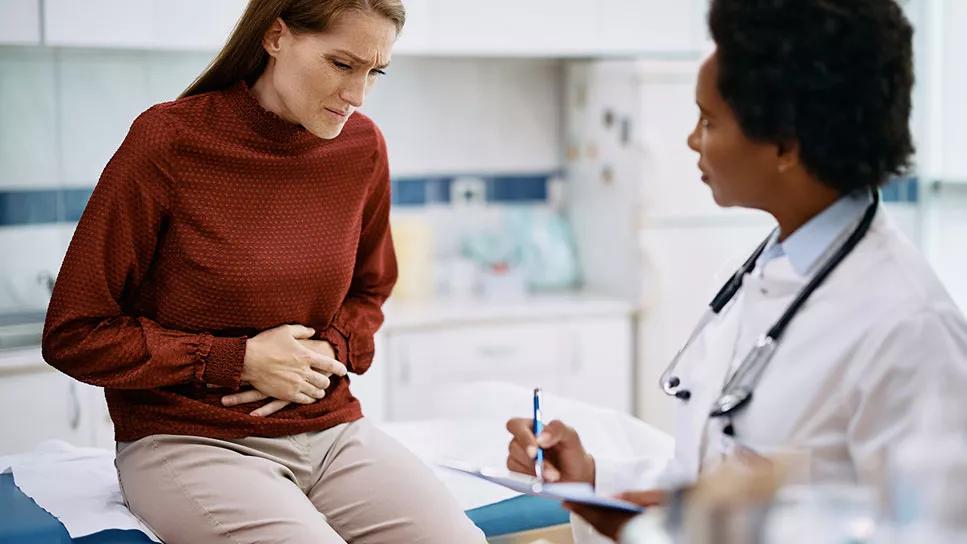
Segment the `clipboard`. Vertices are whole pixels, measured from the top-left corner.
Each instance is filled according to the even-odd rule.
[[[477,467],[457,462],[447,461],[436,463],[440,467],[485,480],[524,494],[615,510],[627,513],[636,514],[644,512],[645,508],[636,504],[618,499],[595,494],[593,488],[590,484],[582,482],[542,483],[536,477],[499,468],[491,467]]]

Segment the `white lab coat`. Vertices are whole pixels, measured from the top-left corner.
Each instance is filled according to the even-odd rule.
[[[794,318],[756,388],[751,403],[734,418],[735,443],[763,455],[786,454],[796,459],[798,483],[841,482],[882,485],[889,448],[913,429],[915,402],[930,390],[930,382],[954,380],[967,387],[967,323],[919,252],[901,235],[881,207],[867,235],[811,297]],[[749,274],[733,302],[709,325],[685,355],[678,370],[683,386],[693,393],[689,402],[678,401],[675,457],[670,460],[649,459],[597,460],[597,490],[604,494],[690,482],[734,451],[722,434],[723,420],[707,416],[729,373],[742,361],[757,337],[769,329],[809,279],[798,274],[783,255]],[[574,533],[580,543],[592,541],[588,528],[578,526]],[[649,394],[664,394],[657,388]],[[966,395],[961,408],[967,410]]]

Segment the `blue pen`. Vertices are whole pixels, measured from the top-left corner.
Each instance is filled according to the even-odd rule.
[[[540,387],[533,390],[533,432],[535,437],[539,436],[543,429],[542,413],[541,409],[542,399],[542,395]],[[535,463],[535,472],[538,482],[543,483],[543,449],[538,446],[536,450]]]

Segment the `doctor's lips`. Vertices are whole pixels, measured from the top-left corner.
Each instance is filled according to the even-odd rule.
[[[709,176],[705,172],[700,165],[697,165],[698,168],[701,174],[701,180],[707,184],[709,180]]]

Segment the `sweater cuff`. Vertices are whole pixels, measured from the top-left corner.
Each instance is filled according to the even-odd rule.
[[[241,381],[241,375],[243,367],[247,337],[228,338],[212,337],[210,347],[202,360],[204,367],[202,378],[203,383],[229,388],[234,390],[239,388]]]
[[[336,360],[346,365],[347,369],[352,371],[352,363],[350,359],[349,338],[341,333],[335,327],[330,326],[318,335],[320,339],[328,342],[332,347],[334,351]]]

